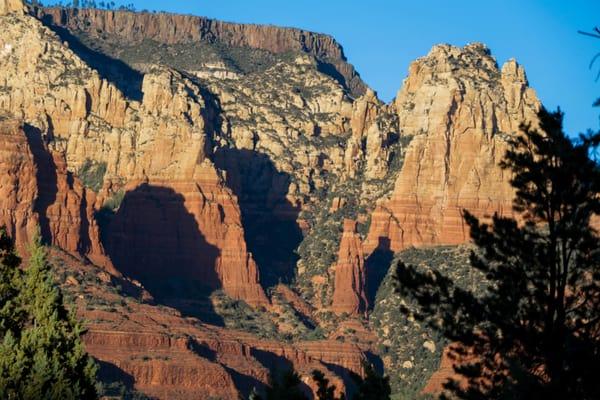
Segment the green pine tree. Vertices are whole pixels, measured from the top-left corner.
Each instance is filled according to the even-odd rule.
[[[19,271],[14,258],[14,249],[2,250],[1,256],[2,274],[0,281],[4,284],[2,292],[18,294],[12,297],[15,304],[14,311],[3,314],[2,326],[8,326],[4,333],[4,339],[0,348],[0,399],[97,399],[95,385],[96,365],[85,352],[80,337],[83,331],[74,314],[67,311],[63,304],[62,295],[53,280],[45,249],[38,234],[30,247],[29,267],[23,272]],[[20,283],[15,281],[15,277],[20,277]]]
[[[19,268],[21,260],[15,253],[12,240],[7,234],[5,228],[0,228],[0,338],[4,338],[8,332],[17,330],[21,325],[23,318],[22,310],[19,310],[16,299],[20,291],[20,285],[22,281],[22,272]]]

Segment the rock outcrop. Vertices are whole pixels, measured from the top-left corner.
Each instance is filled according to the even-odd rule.
[[[364,264],[364,259],[360,237],[356,230],[356,222],[352,220],[344,220],[343,231],[338,255],[338,259],[335,269],[335,278],[334,291],[331,310],[338,314],[345,313],[356,316],[365,312],[367,308],[366,285],[366,274]]]
[[[82,316],[91,322],[85,344],[109,378],[127,379],[138,389],[157,398],[237,397],[267,383],[270,370],[293,366],[301,373],[307,391],[315,385],[308,377],[314,368],[322,369],[342,389],[350,371],[360,373],[366,352],[377,354],[376,344],[391,347],[399,317],[385,312],[385,326],[375,327],[364,320],[396,251],[411,246],[464,243],[469,237],[460,212],[465,208],[479,216],[510,212],[514,193],[507,173],[497,166],[507,147],[506,140],[523,121],[535,121],[539,103],[521,67],[511,59],[500,70],[484,45],[435,46],[428,56],[414,62],[394,103],[384,104],[364,85],[332,37],[294,29],[225,23],[200,17],[121,11],[32,7],[27,15],[20,0],[0,0],[0,116],[0,164],[0,220],[15,237],[21,253],[39,224],[45,240],[55,246],[60,266],[69,263],[64,284],[72,288]],[[414,359],[392,360],[389,352],[382,364],[396,370],[395,380],[417,365]],[[437,345],[421,334],[418,346],[438,358]],[[88,261],[107,270],[89,275]],[[271,304],[263,288],[274,287]],[[111,287],[95,288],[98,280]]]
[[[157,287],[160,283],[183,277],[189,282],[197,282],[200,286],[210,290],[221,288],[231,297],[244,300],[251,305],[267,305],[268,301],[260,285],[258,269],[246,246],[243,228],[240,221],[240,212],[235,196],[221,184],[212,166],[208,162],[198,166],[193,180],[186,181],[168,180],[152,180],[141,183],[132,182],[127,186],[123,203],[113,216],[107,229],[108,242],[107,248],[116,266],[121,267],[125,273],[150,287]]]
[[[94,228],[93,207],[100,208],[110,197],[134,188],[141,182],[157,182],[174,190],[183,190],[182,210],[193,216],[190,230],[170,233],[188,234],[192,232],[205,238],[218,256],[205,255],[181,268],[181,278],[211,274],[215,278],[204,283],[209,287],[221,287],[234,298],[242,298],[253,304],[266,304],[267,300],[260,286],[257,268],[244,243],[244,233],[236,197],[226,188],[219,172],[207,157],[210,152],[206,104],[199,87],[180,73],[164,67],[153,67],[144,77],[141,88],[144,97],[141,102],[128,100],[116,86],[103,79],[60,41],[57,36],[32,16],[0,17],[3,33],[0,37],[0,48],[5,49],[0,58],[0,108],[22,119],[33,128],[44,134],[55,154],[65,155],[67,169],[76,174],[87,163],[104,166],[105,174],[99,178],[106,188],[97,201],[92,197],[83,202],[89,217],[89,225]],[[102,246],[99,235],[79,238],[76,224],[59,224],[60,218],[51,226],[53,240],[70,251],[82,241],[92,248]],[[134,256],[124,257],[109,239],[108,252],[120,271],[135,271],[144,266],[128,264],[140,261]],[[150,242],[163,244],[164,254],[177,254],[181,247],[191,243],[177,241],[178,236],[166,238],[156,226],[157,237],[148,237]],[[68,203],[67,191],[58,190],[57,199]],[[156,258],[153,262],[165,261],[158,268],[168,268],[171,260]],[[57,213],[49,204],[50,220]],[[125,221],[126,226],[136,232],[130,221]],[[48,173],[53,170],[44,168],[41,172]],[[157,273],[149,268],[146,273]],[[105,241],[111,235],[102,235]]]
[[[23,14],[26,9],[24,4],[22,0],[0,0],[0,15],[5,15],[13,13]]]
[[[109,11],[90,9],[41,8],[37,10],[37,15],[47,23],[69,29],[82,31],[93,36],[111,35],[131,45],[140,44],[144,39],[166,44],[191,43],[218,43],[228,47],[258,49],[277,54],[290,52],[307,53],[317,58],[323,71],[334,70],[330,73],[355,96],[365,93],[366,87],[352,65],[348,63],[341,47],[332,36],[296,29],[257,25],[229,23],[197,16],[166,14],[155,14],[147,12],[137,13],[125,11]]]
[[[409,75],[398,94],[395,103],[402,135],[413,137],[390,199],[381,199],[372,215],[371,227],[365,245],[365,252],[369,253],[381,246],[381,238],[386,238],[390,250],[394,252],[412,245],[456,244],[467,241],[468,232],[462,218],[462,210],[467,209],[479,217],[495,213],[511,213],[514,193],[509,183],[509,174],[498,166],[507,148],[505,136],[517,134],[519,124],[525,121],[535,121],[539,104],[534,91],[528,87],[523,69],[513,60],[509,61],[499,70],[488,49],[478,43],[461,48],[444,45],[434,47],[428,56],[416,61],[411,65]]]
[[[15,238],[17,248],[21,254],[27,254],[27,245],[39,229],[43,239],[48,243],[66,250],[73,256],[85,258],[117,274],[105,253],[99,238],[99,230],[94,218],[94,194],[84,188],[77,178],[72,176],[66,169],[64,160],[61,155],[48,150],[39,131],[25,127],[21,121],[6,119],[0,121],[0,226],[6,226],[8,233]]]
[[[133,290],[132,295],[142,288],[127,288],[119,277],[106,280],[94,279],[103,272],[98,268],[64,257],[60,250],[51,249],[53,263],[68,277],[62,284],[62,289],[75,297],[79,316],[89,322],[84,340],[87,351],[100,361],[100,378],[106,382],[123,381],[129,387],[159,399],[195,399],[247,397],[253,388],[262,389],[269,379],[269,370],[288,369],[291,365],[300,374],[307,390],[315,385],[309,377],[314,369],[319,369],[342,390],[349,371],[361,374],[365,355],[357,345],[326,340],[305,342],[293,344],[258,338],[250,334],[205,324],[194,318],[185,318],[172,308],[142,304],[133,297],[121,295],[120,290]],[[78,296],[83,290],[89,296]]]

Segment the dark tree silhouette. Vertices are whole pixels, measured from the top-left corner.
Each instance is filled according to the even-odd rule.
[[[509,139],[510,148],[500,166],[513,173],[512,184],[517,192],[514,207],[518,219],[494,215],[491,225],[482,222],[465,210],[465,219],[470,228],[472,239],[477,248],[471,255],[471,266],[485,274],[488,286],[482,295],[456,287],[451,280],[436,272],[424,274],[415,267],[400,263],[395,267],[397,291],[419,305],[418,317],[426,320],[454,342],[450,354],[455,360],[455,371],[464,379],[448,381],[444,395],[467,399],[600,399],[600,382],[597,371],[600,360],[600,243],[597,231],[592,226],[592,218],[600,213],[600,168],[589,156],[600,144],[600,133],[583,135],[576,141],[571,141],[562,131],[562,115],[560,111],[550,113],[542,109],[539,114],[540,124],[536,129],[531,124],[521,126],[522,134]]]
[[[317,390],[316,394],[318,400],[344,400],[346,396],[342,395],[339,399],[335,396],[335,392],[336,388],[335,385],[329,385],[329,380],[325,377],[324,373],[318,370],[314,370],[312,373],[312,378],[317,384]]]
[[[286,370],[279,376],[271,375],[270,383],[266,390],[266,400],[308,400],[301,388],[302,382],[298,374],[292,368]],[[255,391],[253,391],[250,396],[250,400],[262,400],[262,397]]]
[[[600,27],[596,27],[591,31],[593,32],[578,31],[578,33],[586,36],[598,39],[600,39]],[[597,60],[600,58],[600,53],[597,53],[592,59],[590,63],[589,68],[592,69]],[[597,98],[593,104],[593,106],[600,106],[600,98]],[[597,75],[596,76],[596,80],[597,82],[600,78],[600,70],[599,70]]]
[[[352,398],[354,400],[390,400],[391,390],[389,381],[389,377],[385,376],[379,375],[371,363],[365,363],[363,366],[365,376],[362,378],[356,375],[353,375],[353,379],[357,386],[356,392]]]

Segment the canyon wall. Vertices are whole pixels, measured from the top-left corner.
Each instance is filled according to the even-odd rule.
[[[187,264],[180,278],[196,274],[204,278],[212,273],[216,277],[203,283],[212,288],[222,287],[233,297],[246,299],[251,304],[266,304],[266,299],[259,284],[258,272],[251,255],[245,250],[240,213],[235,196],[225,187],[219,172],[207,158],[208,143],[204,100],[198,87],[178,73],[167,68],[156,68],[144,77],[142,89],[144,95],[141,102],[126,99],[117,87],[101,78],[59,40],[55,34],[32,17],[25,15],[10,15],[0,20],[3,30],[0,40],[0,48],[4,49],[0,61],[0,108],[28,124],[54,153],[63,158],[46,162],[60,165],[67,172],[78,174],[85,165],[103,166],[106,172],[97,183],[104,188],[96,199],[92,194],[84,202],[90,226],[95,227],[93,212],[120,193],[133,189],[137,183],[153,180],[176,190],[182,188],[190,200],[181,203],[193,217],[193,231],[205,237],[218,252],[220,256],[203,255],[198,263]],[[60,218],[51,225],[53,240],[69,250],[84,245],[94,249],[102,247],[99,235],[80,238],[75,224],[59,224]],[[109,240],[110,234],[104,234],[107,253],[119,271],[133,271],[140,266],[130,264],[133,260],[123,256],[119,249]],[[191,247],[193,243],[177,242],[177,236],[168,238],[155,227],[156,237],[148,239],[162,245],[158,249],[167,254],[179,253],[181,245]],[[150,265],[157,270],[168,269],[171,260],[157,257]],[[67,191],[59,190],[54,194],[64,203],[72,202]],[[115,213],[108,209],[104,226],[109,227]],[[40,185],[39,202],[47,203],[44,187]],[[49,203],[48,210],[51,221],[54,214],[62,214]],[[46,164],[40,170],[40,174],[53,173]],[[25,237],[19,233],[18,242],[22,247]],[[136,209],[135,213],[144,213],[143,209]]]
[[[312,368],[326,369],[340,390],[346,387],[350,371],[361,373],[367,353],[377,359],[379,340],[365,318],[395,253],[408,247],[464,243],[469,238],[460,213],[466,208],[481,218],[497,212],[509,215],[514,194],[508,173],[497,166],[507,148],[507,138],[517,133],[520,122],[534,121],[540,105],[521,67],[513,59],[500,68],[484,45],[435,46],[428,55],[414,62],[394,102],[385,105],[364,85],[333,38],[295,29],[225,23],[200,17],[86,9],[38,8],[25,15],[20,0],[0,0],[0,224],[6,225],[23,253],[38,225],[46,241],[81,260],[103,267],[111,276],[100,275],[115,287],[84,296],[90,302],[121,286],[134,292],[114,295],[111,301],[128,303],[116,314],[93,308],[82,315],[93,323],[86,339],[87,349],[113,372],[146,393],[162,398],[188,398],[201,390],[213,396],[235,397],[267,382],[269,369],[293,365],[301,370],[305,386]],[[226,304],[237,320],[246,321],[260,314],[266,322],[275,321],[279,331],[229,329],[215,317],[220,289],[232,302]],[[225,64],[202,64],[200,56],[221,50],[228,57],[235,53],[256,68],[247,73]],[[270,286],[279,295],[275,305],[264,292]],[[189,68],[182,68],[178,59],[190,57]],[[155,52],[166,56],[155,63]]]
[[[61,155],[50,151],[43,142],[43,138],[39,131],[31,127],[24,126],[23,122],[0,116],[0,226],[5,226],[9,234],[14,238],[19,252],[23,255],[28,254],[27,245],[39,230],[43,240],[49,244],[62,248],[74,256],[84,258],[117,274],[106,254],[99,238],[99,229],[94,218],[94,193],[85,189],[76,177],[67,171],[64,160]]]
[[[330,73],[356,96],[362,95],[367,88],[352,65],[348,63],[341,47],[332,36],[296,29],[262,25],[229,23],[202,17],[161,13],[157,14],[146,12],[138,13],[126,11],[109,11],[90,9],[41,8],[36,10],[38,17],[47,23],[69,29],[82,31],[92,36],[101,35],[113,35],[131,44],[138,44],[144,40],[151,40],[158,43],[175,44],[185,42],[197,42],[218,43],[233,47],[246,47],[263,50],[274,53],[299,52],[307,53],[319,59],[324,65],[324,70],[333,69]]]

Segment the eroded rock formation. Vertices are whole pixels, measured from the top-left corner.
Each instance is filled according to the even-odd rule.
[[[366,353],[378,354],[374,328],[363,320],[396,251],[412,246],[461,243],[469,238],[460,213],[465,207],[479,216],[510,212],[513,194],[507,173],[497,166],[506,149],[506,136],[515,134],[521,121],[534,120],[539,103],[518,63],[509,60],[500,70],[484,45],[474,44],[459,48],[442,44],[411,65],[408,77],[393,104],[384,104],[364,84],[344,57],[342,49],[331,37],[298,30],[225,23],[198,17],[85,9],[38,8],[25,15],[20,0],[0,0],[0,114],[9,116],[0,125],[0,224],[6,224],[22,250],[39,224],[47,243],[111,271],[98,278],[111,287],[93,293],[118,305],[119,313],[84,304],[83,316],[93,322],[85,341],[91,354],[103,361],[103,372],[128,380],[136,388],[159,398],[190,398],[198,394],[233,398],[267,382],[269,369],[294,365],[301,372],[307,391],[313,384],[308,377],[313,368],[324,369],[341,389],[350,371],[360,373]],[[224,321],[201,319],[217,316],[214,292],[232,301],[225,304],[239,320],[252,319],[258,313],[275,328],[262,331],[255,325],[247,332],[222,328]],[[272,287],[273,305],[262,288]],[[69,282],[90,282],[78,275]]]
[[[245,247],[240,212],[234,195],[226,188],[217,170],[207,158],[208,142],[204,99],[198,87],[179,73],[167,68],[155,68],[145,75],[142,86],[142,102],[127,100],[117,87],[102,79],[75,54],[62,44],[54,33],[29,15],[3,17],[1,22],[4,32],[0,39],[0,47],[5,49],[1,59],[0,85],[6,90],[0,91],[0,107],[24,120],[47,137],[49,146],[66,157],[67,168],[76,173],[88,162],[105,166],[106,174],[100,178],[114,193],[132,189],[141,181],[169,182],[167,187],[184,190],[188,200],[181,203],[194,218],[193,231],[207,239],[210,246],[214,246],[218,256],[204,255],[195,263],[188,263],[181,269],[179,278],[214,275],[204,283],[209,287],[223,287],[233,298],[242,298],[253,304],[263,304],[267,302],[260,286],[256,265]],[[90,239],[80,238],[75,224],[52,224],[52,238],[70,250],[82,241],[93,248],[101,246],[98,234]],[[166,236],[158,228],[150,231],[157,235],[146,239],[155,244],[161,242],[165,254],[179,254],[179,246],[192,245]],[[123,257],[112,243],[108,249],[119,271],[134,271],[142,266],[128,264],[139,259]],[[161,273],[169,267],[171,260],[156,257],[150,265],[159,270],[146,269],[145,273]],[[97,205],[93,196],[85,203],[91,216],[94,205],[100,209],[103,201],[110,198],[110,193],[103,193]],[[58,190],[58,200],[68,193]],[[59,213],[50,206],[49,213]],[[89,226],[96,226],[91,217]]]
[[[336,313],[346,313],[352,315],[359,315],[366,311],[368,305],[366,295],[366,274],[364,264],[364,259],[360,237],[357,233],[356,228],[356,222],[352,220],[344,220],[344,223],[337,264],[335,266],[335,278],[334,291],[331,309]]]
[[[178,277],[191,282],[195,281],[200,287],[209,290],[221,287],[233,298],[243,299],[251,305],[267,305],[268,301],[259,283],[259,274],[256,264],[247,250],[240,218],[240,212],[235,196],[222,186],[212,166],[205,164],[198,166],[194,180],[185,181],[163,180],[152,180],[142,183],[131,183],[127,186],[125,197],[121,206],[112,217],[107,229],[108,243],[107,248],[116,265],[123,267],[123,272],[160,291],[164,288],[160,284]]]
[[[39,131],[31,127],[24,126],[21,121],[3,118],[0,122],[0,226],[6,226],[9,234],[15,238],[17,247],[21,254],[27,254],[27,245],[39,229],[43,239],[48,243],[61,248],[75,256],[85,258],[116,273],[105,253],[99,238],[99,230],[94,218],[94,193],[85,189],[78,180],[67,171],[64,160],[61,155],[48,150]]]
[[[87,350],[100,361],[100,377],[106,382],[122,381],[128,387],[161,399],[178,399],[237,398],[240,394],[246,399],[253,388],[262,389],[268,382],[270,369],[281,370],[293,366],[306,384],[307,391],[315,385],[309,377],[314,369],[322,370],[344,392],[343,379],[348,379],[348,370],[360,374],[365,357],[358,345],[331,341],[315,341],[292,344],[263,339],[247,333],[204,324],[194,318],[184,318],[175,309],[142,304],[134,297],[142,287],[127,287],[120,278],[96,279],[104,273],[101,269],[64,257],[60,250],[55,249],[50,252],[54,263],[68,278],[62,283],[62,289],[76,297],[78,314],[90,323],[84,339]],[[77,296],[84,291],[91,296]],[[340,366],[336,369],[328,370],[331,365]]]
[[[70,29],[83,31],[93,36],[111,35],[132,45],[140,44],[143,40],[152,40],[159,43],[171,44],[186,43],[221,43],[226,46],[242,48],[247,47],[267,51],[272,53],[303,52],[310,54],[318,59],[322,70],[334,76],[356,96],[361,95],[366,90],[366,86],[362,81],[352,65],[347,62],[341,47],[332,36],[296,29],[257,25],[229,23],[202,17],[168,14],[138,13],[123,11],[103,11],[92,9],[82,9],[47,8],[38,10],[38,16],[49,23]]]
[[[499,70],[488,49],[478,43],[461,48],[444,45],[434,47],[428,56],[414,62],[395,102],[402,135],[413,137],[390,198],[380,200],[373,214],[369,234],[365,244],[366,254],[378,248],[381,237],[389,240],[389,250],[394,252],[413,245],[458,244],[467,240],[468,233],[462,218],[462,210],[467,209],[478,216],[511,212],[514,193],[509,183],[509,174],[498,166],[507,148],[505,136],[517,134],[519,123],[535,120],[539,104],[534,91],[528,87],[523,68],[513,60],[509,61]]]

